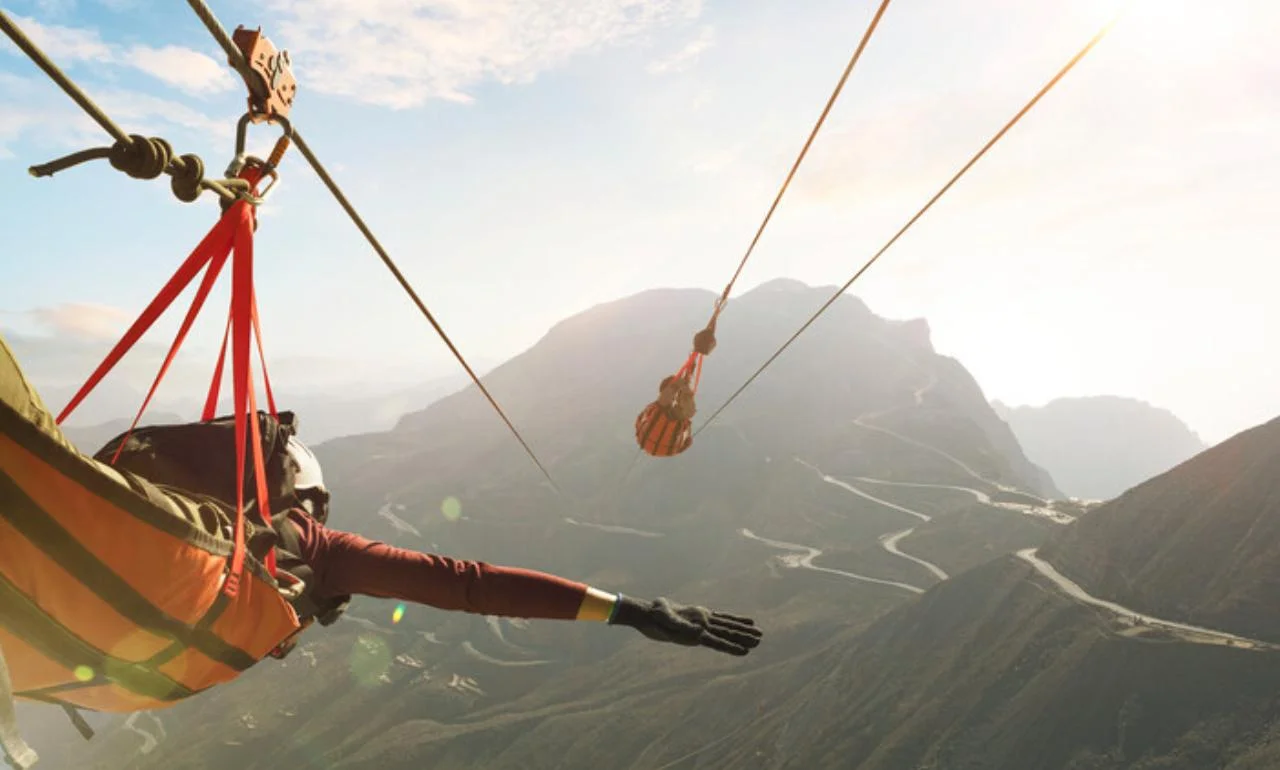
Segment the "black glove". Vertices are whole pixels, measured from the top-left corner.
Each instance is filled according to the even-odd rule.
[[[733,655],[744,656],[761,642],[762,634],[752,619],[714,612],[704,607],[678,605],[662,597],[648,604],[619,594],[615,608],[609,620],[609,624],[631,626],[650,639],[689,646],[704,646]]]

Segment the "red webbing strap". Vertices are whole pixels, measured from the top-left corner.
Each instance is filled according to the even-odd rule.
[[[253,272],[253,211],[246,201],[236,201],[224,216],[235,221],[233,248],[231,315],[232,376],[237,462],[237,498],[234,548],[230,569],[223,591],[229,598],[237,595],[244,564],[245,548],[244,519],[244,487],[246,426],[251,437],[255,476],[257,485],[259,519],[269,527],[270,515],[266,490],[265,471],[252,377],[252,363],[250,353],[250,329],[253,324],[254,295]],[[274,578],[276,565],[273,552],[267,552],[266,567]]]
[[[126,443],[152,399],[161,381],[170,367],[193,322],[203,306],[230,253],[231,240],[228,236],[226,241],[210,259],[204,278],[198,288],[189,310],[151,387],[111,460],[112,464],[116,462]],[[214,227],[229,231],[229,223],[220,220]]]
[[[227,363],[227,342],[232,332],[232,313],[227,312],[227,328],[223,332],[223,343],[218,349],[218,364],[214,368],[214,377],[209,385],[209,394],[205,399],[205,411],[201,413],[201,419],[208,423],[218,412],[218,394],[223,384],[223,368]],[[281,415],[275,410],[275,396],[271,391],[271,378],[266,371],[266,353],[262,346],[262,327],[257,319],[257,291],[253,295],[253,334],[257,339],[257,357],[262,363],[262,385],[266,391],[266,402],[273,418]]]
[[[258,510],[260,520],[269,527],[271,519],[271,514],[261,442],[260,425],[257,415],[257,408],[255,390],[252,385],[251,364],[250,366],[250,381],[248,391],[249,400],[248,407],[248,414],[253,416],[251,423],[254,457],[256,488],[257,497],[259,504]],[[264,561],[266,569],[273,578],[277,576],[277,564],[274,548],[268,551]]]
[[[206,400],[201,419],[206,422],[214,419],[216,414],[217,401],[220,389],[225,360],[225,354],[230,334],[232,317],[229,311],[225,328],[224,335],[219,350],[219,354],[212,379],[211,385]]]
[[[233,554],[223,592],[231,598],[237,595],[245,560],[244,491],[246,425],[250,414],[254,417],[249,433],[253,440],[253,456],[259,517],[265,526],[270,526],[270,514],[249,347],[251,326],[257,339],[270,409],[276,415],[274,399],[267,377],[253,282],[253,251],[254,211],[243,199],[233,204],[201,241],[101,363],[56,420],[60,425],[184,290],[199,271],[208,268],[171,347],[129,431],[134,430],[189,331],[228,257],[232,255],[232,298],[227,327],[204,413],[205,421],[213,418],[226,352],[226,341],[231,339],[237,451],[237,496]],[[274,550],[265,557],[265,565],[273,578],[277,572]],[[255,186],[260,170],[250,166],[241,176]]]
[[[60,425],[153,324],[156,320],[182,292],[194,277],[218,251],[220,245],[230,249],[231,227],[224,227],[220,220],[197,246],[110,352],[55,420]]]
[[[251,299],[251,309],[252,319],[260,361],[262,368],[263,383],[270,413],[273,418],[278,418],[278,414],[267,369],[257,306],[255,289]]]
[[[693,376],[692,391],[696,393],[700,380],[702,369],[702,361],[704,356],[694,350],[674,376],[678,379]]]

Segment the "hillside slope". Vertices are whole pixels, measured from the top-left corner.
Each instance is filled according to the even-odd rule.
[[[1152,614],[1280,642],[1280,616],[1274,611],[1280,584],[1280,472],[1280,422],[1279,418],[1245,431],[1165,473],[1135,487],[1046,544],[1041,554],[1089,591]]]

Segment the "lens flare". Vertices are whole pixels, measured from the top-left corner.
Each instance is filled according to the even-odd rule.
[[[381,638],[373,634],[361,634],[353,646],[349,657],[348,664],[351,675],[360,684],[366,686],[375,686],[390,669],[392,656],[389,645]]]
[[[87,682],[93,679],[95,675],[94,669],[86,665],[79,665],[74,670],[74,674],[77,680],[81,682]]]
[[[392,620],[393,624],[398,624],[404,617],[406,609],[406,604],[402,602],[397,605],[392,614]]]
[[[451,496],[444,499],[441,506],[441,510],[444,517],[451,521],[455,521],[459,519],[461,515],[462,505],[460,500],[455,497]]]

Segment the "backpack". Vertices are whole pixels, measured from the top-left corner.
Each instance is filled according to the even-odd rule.
[[[137,475],[157,485],[173,487],[188,494],[209,496],[233,511],[236,505],[236,464],[235,419],[233,415],[200,422],[145,426],[114,437],[93,456],[96,460]],[[287,451],[289,437],[297,435],[297,417],[292,411],[280,411],[277,418],[261,410],[257,412],[272,529],[263,533],[270,543],[256,537],[251,551],[277,549],[277,567],[309,587],[314,572],[299,555],[297,531],[285,521],[290,510],[299,510],[325,524],[328,506],[303,507],[294,488],[295,467]],[[316,599],[308,589],[290,601],[305,625],[315,620],[325,627],[335,622],[348,606],[351,596]],[[245,471],[244,498],[247,513],[257,507],[257,488],[253,464]],[[291,645],[274,656],[284,657]]]
[[[153,483],[176,488],[188,493],[211,497],[234,509],[236,503],[236,456],[234,415],[203,422],[144,426],[116,436],[94,454],[94,459],[145,478]],[[258,416],[270,512],[279,513],[297,505],[294,493],[294,468],[287,452],[287,439],[297,433],[297,420],[293,412],[280,412],[278,419],[260,410]],[[247,507],[257,507],[257,486],[251,460],[245,472],[243,499]],[[252,433],[246,429],[246,438]]]

